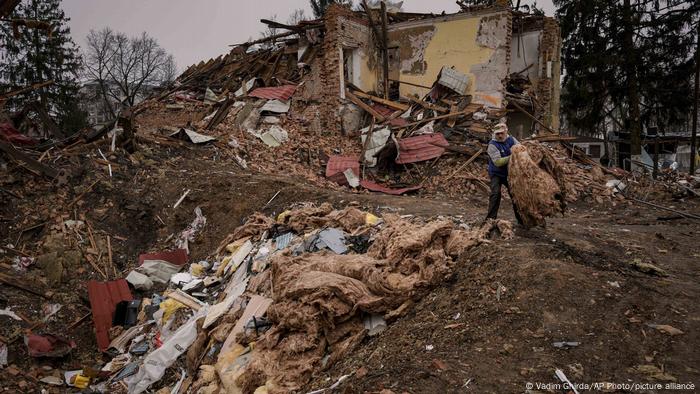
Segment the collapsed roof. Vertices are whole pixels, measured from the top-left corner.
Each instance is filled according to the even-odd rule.
[[[178,79],[175,88],[162,94],[161,99],[177,91],[203,91],[208,88],[219,94],[231,94],[240,98],[256,87],[298,85],[293,100],[319,108],[319,129],[352,132],[364,124],[336,114],[348,106],[364,106],[345,94],[348,90],[418,107],[434,106],[431,110],[447,114],[452,106],[441,101],[433,89],[439,77],[453,70],[453,78],[463,78],[463,90],[456,93],[467,99],[466,104],[479,104],[492,109],[511,109],[518,114],[509,117],[509,126],[524,136],[536,132],[558,133],[560,38],[556,20],[540,15],[526,14],[499,6],[463,7],[457,14],[407,13],[390,8],[383,12],[370,6],[363,11],[354,11],[335,4],[329,8],[324,19],[304,21],[294,26],[268,20],[260,20],[275,33],[254,41],[234,45],[228,54],[189,67]],[[362,108],[378,121],[388,120]],[[368,106],[381,102],[365,97]]]

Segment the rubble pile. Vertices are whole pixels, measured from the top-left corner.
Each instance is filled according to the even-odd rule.
[[[451,272],[457,260],[467,251],[496,237],[511,238],[512,230],[508,221],[491,221],[476,227],[446,218],[423,220],[389,214],[380,217],[352,206],[336,211],[328,203],[318,206],[306,205],[283,212],[273,219],[257,213],[222,241],[221,246],[206,259],[188,264],[187,243],[175,242],[181,249],[140,255],[138,265],[123,280],[110,274],[102,281],[88,281],[88,293],[98,346],[108,357],[103,364],[68,372],[54,384],[114,392],[126,389],[133,394],[168,386],[172,392],[252,392],[262,386],[271,393],[297,391],[311,379],[313,373],[340,360],[368,335],[376,335]],[[35,357],[63,357],[76,346],[59,335],[29,336],[29,349]],[[206,224],[204,216],[200,213],[178,239],[186,238]]]
[[[185,102],[180,109],[169,109],[167,104],[152,102],[146,103],[139,119],[142,133],[155,133],[160,138],[174,138],[179,129],[187,129],[215,141],[222,153],[235,160],[240,167],[260,172],[296,176],[321,186],[335,188],[346,186],[390,193],[422,189],[427,193],[457,195],[488,193],[485,150],[491,134],[491,128],[501,121],[504,111],[486,108],[482,105],[468,104],[469,99],[441,86],[438,81],[434,86],[435,96],[442,102],[454,103],[458,111],[450,118],[436,110],[439,105],[431,103],[430,96],[412,105],[394,102],[394,106],[405,106],[405,111],[384,108],[390,118],[385,125],[375,125],[376,119],[368,115],[366,122],[371,123],[354,135],[341,136],[309,132],[309,119],[289,108],[295,93],[285,92],[287,101],[254,97],[239,97],[230,105],[215,127],[209,127],[222,108],[200,102]],[[566,148],[556,142],[559,137],[553,136],[550,142],[529,141],[530,146],[549,149],[561,164],[569,201],[576,201],[579,197],[606,194],[605,176],[599,166],[582,162],[579,157],[568,157]],[[380,98],[355,91],[369,99],[365,106]],[[170,118],[165,114],[175,113],[186,111],[181,118]],[[374,108],[383,108],[375,103]]]
[[[249,366],[242,370],[236,380],[222,379],[228,391],[239,385],[246,391],[252,391],[259,386],[265,386],[272,392],[297,390],[310,378],[313,371],[333,364],[359,343],[376,324],[385,324],[405,312],[411,300],[415,300],[446,276],[460,253],[483,242],[492,228],[504,223],[490,222],[480,229],[469,231],[456,229],[451,222],[442,220],[423,224],[415,224],[396,217],[387,216],[385,225],[374,234],[359,235],[372,240],[366,254],[335,255],[333,251],[296,255],[292,253],[271,260],[271,269],[264,280],[265,295],[274,298],[267,314],[273,327],[259,338],[243,338],[243,346],[255,341]],[[231,357],[222,352],[220,367],[229,365]],[[220,376],[228,373],[226,369],[219,368]],[[361,228],[354,231],[367,232]],[[239,348],[233,353],[240,354]],[[358,235],[350,235],[352,240]]]
[[[396,195],[424,189],[429,193],[472,194],[478,190],[487,191],[484,167],[486,149],[493,127],[504,122],[509,111],[518,111],[538,121],[548,141],[559,141],[561,137],[526,111],[545,107],[542,96],[545,83],[533,84],[526,69],[497,79],[506,81],[489,92],[473,92],[475,74],[466,74],[455,65],[443,64],[431,86],[411,85],[423,89],[421,94],[402,94],[400,81],[379,80],[373,90],[358,88],[355,77],[339,82],[333,70],[344,67],[335,56],[336,47],[355,41],[365,51],[377,50],[376,56],[386,56],[387,34],[379,34],[376,25],[384,16],[388,25],[433,19],[433,14],[404,13],[394,10],[387,12],[374,8],[354,12],[342,7],[331,6],[323,20],[306,21],[293,26],[266,20],[260,21],[283,33],[234,46],[229,54],[191,67],[180,76],[173,88],[140,106],[155,109],[141,115],[140,125],[167,138],[179,135],[176,129],[184,128],[189,136],[197,134],[198,144],[216,137],[217,145],[230,153],[240,167],[297,176],[326,187],[334,184]],[[477,36],[478,47],[496,48],[503,43],[492,37]],[[177,115],[178,111],[190,112],[202,103],[210,105],[195,116]],[[538,25],[537,18],[519,14],[514,16]],[[369,56],[368,67],[377,67],[376,61]],[[466,15],[477,10],[468,8],[461,11]],[[171,114],[175,122],[162,122]],[[502,10],[493,9],[500,19]],[[164,123],[172,127],[163,130]]]

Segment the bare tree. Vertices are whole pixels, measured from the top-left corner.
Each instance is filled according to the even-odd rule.
[[[274,36],[278,33],[278,29],[274,27],[270,26],[268,26],[265,30],[261,32],[261,38],[265,38]],[[275,43],[274,41],[269,41],[261,44],[260,46],[265,49],[273,47]],[[275,14],[266,19],[272,21],[277,21],[277,15]]]
[[[87,77],[96,81],[99,85],[105,107],[114,117],[115,113],[112,103],[116,101],[127,107],[134,106],[139,98],[146,95],[147,90],[152,87],[162,85],[173,81],[176,74],[176,68],[174,58],[163,49],[154,38],[144,32],[140,36],[131,38],[122,33],[116,32],[108,28],[97,31],[91,30],[87,38],[87,47],[83,57],[84,67]]]
[[[292,25],[297,25],[301,22],[309,19],[306,17],[304,9],[295,9],[290,15],[287,21],[287,24]]]

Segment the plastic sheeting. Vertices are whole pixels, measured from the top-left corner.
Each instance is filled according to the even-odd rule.
[[[384,148],[391,134],[391,130],[388,128],[383,128],[378,130],[374,130],[370,139],[367,143],[364,155],[365,164],[370,167],[374,167],[377,163],[376,154]],[[368,127],[362,131],[361,140],[364,147],[364,145],[368,135]]]
[[[196,313],[157,349],[147,355],[137,373],[126,380],[130,394],[139,394],[145,391],[152,384],[158,381],[164,376],[165,370],[171,366],[179,356],[185,352],[197,337],[197,320],[207,314],[207,308],[202,308]]]

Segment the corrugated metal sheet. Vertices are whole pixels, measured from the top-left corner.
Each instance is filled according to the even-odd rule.
[[[384,105],[380,104],[374,103],[371,107],[376,111],[383,116],[388,118],[388,117],[392,115],[396,110]]]
[[[415,186],[403,188],[397,188],[393,189],[371,181],[366,180],[362,180],[360,183],[362,187],[375,192],[379,192],[392,195],[400,195],[412,191],[417,190],[421,188],[421,186]]]
[[[91,306],[93,320],[95,327],[95,331],[98,347],[102,352],[107,349],[110,342],[109,333],[112,323],[116,306],[120,301],[130,301],[134,299],[129,289],[128,283],[123,279],[107,282],[89,281],[87,285],[88,289],[88,294]]]
[[[355,175],[359,177],[360,171],[359,161],[357,157],[351,156],[345,156],[336,155],[329,157],[326,169],[326,177],[331,180],[339,184],[344,185],[348,184],[347,180],[343,172],[347,169],[351,169]]]
[[[15,145],[36,145],[37,141],[32,138],[20,133],[9,123],[0,123],[0,140],[4,140],[11,143]]]
[[[399,156],[395,162],[399,164],[405,164],[429,160],[440,156],[445,152],[445,148],[433,144],[446,146],[450,145],[441,133],[435,133],[406,138],[399,140]]]
[[[139,265],[142,265],[145,260],[163,260],[175,265],[181,266],[187,263],[188,259],[188,255],[186,249],[175,249],[177,250],[162,252],[150,253],[146,253],[139,255]]]
[[[297,87],[296,85],[283,85],[278,87],[268,87],[258,88],[254,90],[247,95],[250,97],[254,97],[272,100],[276,99],[283,101],[287,101],[291,98],[295,91]]]
[[[289,232],[276,237],[275,243],[277,250],[281,250],[287,247],[290,243],[293,237],[293,233]]]
[[[389,120],[389,124],[392,126],[398,127],[402,127],[409,123],[405,120],[407,119],[402,118],[398,117],[400,118],[396,118]]]

